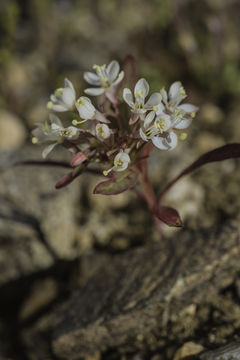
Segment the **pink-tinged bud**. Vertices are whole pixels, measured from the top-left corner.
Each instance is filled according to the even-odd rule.
[[[164,206],[159,206],[158,210],[155,215],[156,215],[156,217],[169,226],[176,227],[182,227],[183,225],[181,218],[176,209],[170,207]]]
[[[55,186],[56,189],[59,189],[66,186],[72,182],[74,178],[73,179],[72,173],[69,173],[65,175],[60,178],[57,182]]]
[[[73,167],[75,167],[83,163],[87,158],[87,156],[89,152],[89,150],[88,150],[84,152],[79,152],[75,155],[71,161],[70,165]]]

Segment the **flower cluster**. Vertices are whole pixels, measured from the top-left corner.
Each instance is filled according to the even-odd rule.
[[[122,172],[129,168],[133,168],[141,158],[144,146],[150,142],[160,150],[172,150],[177,146],[179,138],[183,140],[187,135],[184,131],[191,123],[198,109],[195,105],[181,103],[186,97],[185,89],[179,81],[173,83],[168,92],[164,89],[149,95],[149,84],[143,77],[135,83],[133,92],[128,88],[123,88],[122,96],[118,93],[124,80],[124,71],[120,71],[119,63],[114,60],[108,65],[93,65],[94,72],[84,72],[84,80],[92,86],[84,90],[86,95],[94,96],[93,102],[88,96],[77,97],[73,84],[66,78],[63,88],[58,88],[51,96],[47,106],[50,111],[49,121],[43,124],[38,124],[37,128],[33,130],[33,143],[46,143],[47,145],[42,154],[44,158],[58,145],[62,145],[74,154],[74,158],[79,160],[70,162],[74,166],[80,166],[84,162],[86,167],[93,165],[98,166],[103,174],[107,176],[112,173]],[[62,113],[69,112],[69,120],[65,119],[60,120],[54,113]],[[129,107],[127,116],[124,106],[119,107],[121,100]],[[100,97],[96,104],[95,97]],[[63,125],[68,121],[67,126]]]

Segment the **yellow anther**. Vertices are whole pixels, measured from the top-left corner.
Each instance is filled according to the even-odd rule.
[[[76,102],[77,105],[80,106],[84,106],[85,105],[85,101],[81,98],[79,98]]]
[[[54,108],[53,107],[53,104],[50,100],[47,104],[47,108],[50,109]]]
[[[63,93],[63,88],[59,88],[57,89],[56,89],[54,93],[55,97],[61,97]]]
[[[152,110],[155,112],[157,112],[158,108],[157,106],[153,106]]]
[[[145,93],[145,90],[138,90],[136,93],[136,97],[139,98],[143,97]]]
[[[62,135],[60,136],[73,136],[74,135],[73,131],[66,129],[65,130],[61,130],[60,134]]]
[[[79,124],[79,120],[78,122],[75,118],[73,121],[72,119],[72,123],[75,127],[76,126]]]
[[[154,124],[157,130],[162,134],[164,131],[166,127],[165,120],[162,118],[158,120],[156,120]]]
[[[117,168],[118,167],[121,167],[123,164],[123,162],[120,158],[116,163]]]
[[[179,92],[182,96],[182,97],[186,97],[186,92],[184,88],[185,87],[180,87]]]
[[[192,112],[191,115],[192,118],[195,118],[196,114],[196,112]]]
[[[113,169],[113,167],[107,170],[104,170],[103,173],[104,176],[107,176]]]
[[[181,133],[179,137],[180,139],[180,140],[184,141],[187,137],[187,133]]]
[[[93,67],[94,70],[99,71],[105,70],[106,66],[106,64],[101,65],[101,66],[94,64]]]
[[[38,139],[35,137],[32,138],[32,143],[34,144],[38,143]]]

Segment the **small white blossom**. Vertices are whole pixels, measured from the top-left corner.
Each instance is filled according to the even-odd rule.
[[[149,112],[144,121],[142,126],[139,131],[140,136],[142,140],[147,141],[153,138],[154,136],[161,135],[165,132],[168,131],[171,126],[171,121],[170,116],[164,113],[162,113],[156,116],[155,111],[150,111],[152,112]]]
[[[76,95],[75,90],[72,83],[67,79],[65,79],[64,82],[64,88],[58,88],[50,97],[51,101],[49,101],[47,105],[48,109],[58,112],[63,112],[68,111],[73,109],[76,99]]]
[[[124,72],[123,71],[119,72],[120,71],[120,67],[118,62],[114,60],[107,66],[105,64],[101,66],[97,65],[94,65],[93,68],[94,69],[96,73],[90,72],[86,72],[84,73],[84,77],[85,81],[92,85],[97,87],[85,89],[85,93],[89,95],[96,96],[100,95],[104,93],[109,93],[109,92],[112,87],[116,87],[122,80],[124,76]]]
[[[170,87],[168,95],[165,89],[163,89],[160,91],[162,98],[162,100],[166,108],[167,113],[171,115],[174,128],[179,129],[185,129],[190,125],[199,108],[191,104],[185,104],[179,105],[187,96],[184,88],[181,82],[176,81]]]
[[[65,139],[70,140],[76,140],[79,134],[79,130],[76,127],[72,126],[64,128],[62,123],[58,117],[52,114],[49,117],[51,123],[38,124],[37,128],[32,131],[33,136],[32,141],[34,143],[43,143],[48,142],[52,143],[44,149],[42,155],[45,159],[49,153],[53,150],[56,145],[60,143]]]
[[[84,121],[89,120],[94,118],[96,114],[96,110],[91,101],[88,97],[81,96],[76,102],[76,104],[75,104],[80,116]]]
[[[131,160],[127,152],[122,150],[115,156],[114,161],[114,165],[113,167],[109,169],[104,171],[103,173],[106,177],[107,176],[109,172],[114,171],[119,172],[123,171],[127,169],[129,164]]]
[[[130,162],[130,158],[128,154],[126,152],[122,151],[121,151],[115,156],[114,161],[114,165],[113,170],[119,172],[126,170]]]
[[[97,124],[95,129],[97,138],[102,141],[109,138],[111,134],[111,130],[109,128],[106,124],[99,124],[101,123]]]
[[[155,136],[152,138],[152,142],[155,146],[161,150],[170,150],[174,149],[177,145],[178,141],[178,137],[176,133],[174,131],[170,131],[166,133],[165,136]]]
[[[147,81],[143,78],[136,83],[134,90],[135,101],[134,102],[132,91],[128,88],[124,88],[123,93],[123,98],[126,103],[131,107],[131,111],[136,114],[142,114],[146,113],[147,110],[152,110],[158,113],[163,110],[163,105],[161,102],[161,95],[158,93],[154,93],[150,96],[149,100],[145,103],[145,100],[149,92],[149,85]]]

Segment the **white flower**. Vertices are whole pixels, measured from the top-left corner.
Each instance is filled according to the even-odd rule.
[[[110,137],[111,133],[111,131],[107,125],[105,124],[99,124],[101,123],[97,124],[95,129],[97,138],[102,141]]]
[[[130,158],[128,154],[126,152],[122,151],[121,151],[115,156],[114,161],[114,165],[113,170],[119,172],[126,170],[130,162]]]
[[[175,132],[174,131],[170,131],[166,133],[164,137],[162,136],[155,136],[152,138],[152,142],[155,146],[161,150],[170,150],[174,149],[177,145],[178,141],[178,138]]]
[[[127,169],[130,162],[131,161],[129,156],[127,152],[122,150],[115,156],[114,161],[114,165],[113,167],[109,169],[104,171],[103,173],[106,177],[107,176],[109,172],[114,171],[119,172],[123,171]]]
[[[139,130],[140,136],[142,140],[147,141],[155,136],[160,134],[160,135],[167,131],[168,131],[171,126],[171,121],[170,116],[164,113],[162,113],[156,116],[155,112],[151,110],[145,118],[143,125]]]
[[[48,109],[53,110],[57,112],[63,112],[71,110],[74,108],[74,104],[76,100],[76,97],[75,90],[72,83],[67,79],[65,79],[64,82],[64,88],[58,88],[50,97],[51,101],[49,101],[47,105]]]
[[[33,136],[32,140],[33,144],[40,143],[50,142],[51,144],[44,149],[42,154],[43,158],[46,158],[48,154],[52,151],[55,146],[60,143],[65,139],[70,140],[76,140],[79,134],[79,130],[75,127],[71,126],[66,128],[64,128],[62,123],[58,117],[52,114],[51,113],[49,117],[50,121],[50,125],[49,123],[38,124],[38,127],[31,132]]]
[[[152,110],[158,113],[163,109],[163,105],[161,103],[161,95],[158,93],[154,93],[150,96],[149,100],[145,103],[145,99],[147,96],[149,92],[149,85],[147,81],[143,78],[136,83],[134,90],[135,101],[134,101],[132,92],[129,88],[124,88],[123,93],[123,98],[126,103],[131,107],[131,111],[136,114],[143,114],[148,110]]]
[[[97,65],[94,65],[93,68],[96,72],[97,73],[90,72],[86,72],[84,73],[84,77],[85,81],[92,85],[98,87],[91,88],[87,88],[84,92],[89,95],[96,96],[100,95],[109,91],[111,87],[116,87],[122,80],[124,76],[124,72],[123,71],[119,72],[120,71],[120,67],[118,62],[114,60],[107,66],[105,64],[101,66]]]
[[[185,129],[190,125],[199,108],[191,104],[185,104],[179,105],[187,96],[184,88],[181,82],[178,81],[171,84],[168,95],[164,88],[160,91],[164,105],[166,106],[166,111],[171,115],[174,128],[179,129]]]
[[[85,121],[94,118],[96,114],[96,110],[91,101],[88,97],[81,96],[76,102],[76,104],[75,104],[81,118]]]

